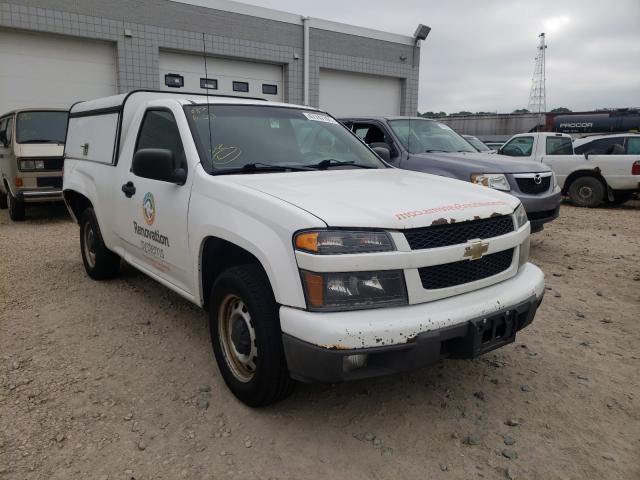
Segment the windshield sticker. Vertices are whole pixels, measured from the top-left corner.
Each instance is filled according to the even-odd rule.
[[[437,207],[428,209],[418,210],[396,213],[395,215],[398,220],[403,220],[429,214],[456,211],[461,211],[490,206],[509,205],[503,201],[494,201],[492,202],[481,202],[465,203],[459,204],[459,203]]]
[[[225,165],[231,163],[241,156],[242,151],[239,147],[235,146],[230,146],[222,144],[216,145],[211,153],[211,157],[213,161],[216,165]]]
[[[331,117],[327,115],[318,113],[302,112],[305,117],[309,120],[328,123],[337,124],[338,122]]]

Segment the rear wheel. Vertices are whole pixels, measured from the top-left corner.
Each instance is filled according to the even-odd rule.
[[[25,207],[24,202],[14,197],[7,188],[6,200],[9,211],[10,218],[14,221],[23,221],[25,218]]]
[[[209,314],[210,318],[210,332],[213,349],[219,368],[227,386],[238,399],[252,407],[265,406],[283,399],[291,393],[294,383],[289,375],[282,345],[277,306],[266,275],[257,265],[248,264],[229,268],[218,277],[212,289]]]
[[[574,180],[569,187],[568,193],[571,201],[575,206],[582,207],[588,207],[592,208],[598,206],[603,202],[605,193],[605,187],[599,179],[587,176],[583,176]]]
[[[80,220],[80,241],[82,260],[88,275],[95,280],[100,280],[114,277],[119,273],[120,257],[108,249],[103,241],[95,214],[93,208],[87,208],[82,214]]]

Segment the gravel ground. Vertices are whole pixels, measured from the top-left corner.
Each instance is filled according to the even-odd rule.
[[[226,388],[215,365],[209,341],[205,314],[162,286],[129,268],[114,281],[94,282],[85,275],[79,255],[78,232],[62,208],[33,208],[26,223],[12,224],[5,211],[0,211],[0,480],[9,479],[287,479],[330,478],[361,479],[406,478],[453,479],[494,478],[551,479],[639,479],[640,472],[640,201],[619,208],[579,209],[563,205],[560,219],[532,240],[532,260],[544,269],[549,287],[535,322],[519,335],[515,343],[473,361],[452,360],[412,373],[334,386],[300,385],[289,399],[263,410],[252,410],[239,403]]]

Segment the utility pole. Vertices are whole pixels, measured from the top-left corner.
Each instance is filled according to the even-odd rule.
[[[546,46],[545,32],[538,34],[539,42],[537,48],[537,53],[535,59],[535,64],[528,104],[528,111],[538,113],[538,121],[536,129],[539,130],[542,122],[542,117],[546,112],[546,81],[545,58]]]

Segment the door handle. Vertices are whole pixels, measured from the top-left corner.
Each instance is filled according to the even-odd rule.
[[[136,189],[132,181],[129,181],[123,185],[122,186],[122,190],[127,198],[131,198],[135,193]]]

